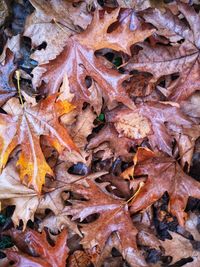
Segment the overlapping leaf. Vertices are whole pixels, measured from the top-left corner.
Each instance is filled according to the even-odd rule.
[[[169,9],[164,13],[161,11],[156,9],[152,9],[145,13],[144,18],[158,28],[160,34],[167,37],[172,41],[172,45],[167,46],[160,44],[152,46],[147,43],[142,43],[141,46],[142,50],[135,56],[131,59],[127,66],[128,70],[136,69],[141,71],[153,73],[155,81],[156,81],[162,76],[170,74],[177,74],[178,72],[179,77],[171,86],[168,90],[169,100],[178,101],[187,99],[192,93],[200,88],[199,72],[200,68],[199,61],[200,38],[199,34],[200,30],[200,18],[198,13],[191,7],[179,1],[177,1],[179,11],[183,14],[187,22],[184,21],[177,16],[172,14],[172,13]],[[180,41],[181,44],[175,45],[173,43],[174,39],[176,41]]]
[[[12,78],[14,72],[16,68],[15,64],[14,63],[14,56],[12,52],[8,49],[6,51],[5,63],[0,63],[0,106],[2,106],[5,102],[16,94],[16,89],[13,83]]]
[[[33,107],[24,106],[23,108],[15,103],[10,104],[10,108],[11,114],[0,114],[0,134],[1,144],[0,151],[1,155],[0,160],[0,169],[4,168],[8,160],[10,154],[17,145],[21,145],[21,151],[17,165],[19,167],[21,180],[30,186],[32,186],[36,191],[41,192],[42,186],[44,183],[46,174],[53,175],[53,172],[47,163],[40,146],[40,136],[43,135],[51,139],[52,145],[60,152],[64,148],[77,150],[75,145],[68,134],[66,129],[59,123],[59,117],[73,109],[73,106],[67,102],[61,101],[56,102],[57,95],[52,95]]]
[[[130,45],[136,42],[141,41],[153,33],[154,30],[150,29],[145,25],[141,35],[141,23],[133,12],[126,13],[122,13],[122,21],[118,21],[118,16],[121,16],[118,9],[109,14],[104,14],[103,19],[100,19],[100,15],[98,11],[96,11],[93,21],[86,31],[78,35],[71,37],[62,53],[54,60],[49,63],[50,64],[42,65],[37,71],[44,74],[40,76],[41,78],[40,82],[33,79],[34,83],[38,85],[43,80],[45,84],[42,90],[47,93],[52,93],[58,90],[63,80],[64,74],[68,76],[71,93],[75,94],[74,101],[79,104],[84,102],[84,101],[92,104],[90,97],[91,93],[87,87],[85,80],[88,75],[101,87],[102,95],[106,96],[110,102],[117,101],[121,102],[131,107],[135,106],[129,98],[122,84],[130,75],[120,75],[119,72],[113,69],[109,69],[104,65],[103,65],[101,60],[95,56],[94,52],[99,49],[104,48],[108,48],[130,53]],[[130,20],[131,15],[135,18],[136,22],[135,28],[132,32],[129,28]],[[108,32],[109,28],[114,22],[118,22],[119,24],[118,28],[109,33]],[[99,31],[98,42],[93,41],[97,34],[95,29],[97,25],[97,22]],[[123,43],[118,40],[122,34],[124,41]],[[129,40],[127,44],[127,39]]]
[[[82,224],[81,231],[84,235],[84,237],[81,242],[85,249],[89,250],[91,254],[98,254],[95,260],[97,264],[101,257],[101,255],[108,239],[113,232],[117,232],[117,234],[121,244],[121,252],[124,258],[133,266],[147,266],[144,260],[137,249],[136,240],[137,231],[133,224],[129,215],[127,209],[126,203],[120,199],[110,195],[106,190],[104,184],[98,185],[91,180],[87,180],[88,187],[78,185],[74,185],[71,189],[74,193],[81,194],[87,201],[72,200],[72,206],[66,208],[66,214],[72,215],[73,220],[79,219],[82,221],[89,216],[96,213],[100,215],[98,219],[93,222],[86,224]],[[129,235],[125,234],[129,231]],[[93,230],[91,233],[91,228]]]
[[[17,230],[13,230],[9,232],[11,236],[19,250],[20,251],[7,250],[7,258],[15,264],[14,266],[19,267],[31,266],[32,267],[64,267],[68,256],[68,250],[66,245],[67,237],[67,231],[65,230],[59,235],[56,242],[54,246],[50,245],[47,239],[45,232],[41,234],[33,230],[29,229],[24,232]]]
[[[139,149],[137,157],[138,159],[137,164],[134,169],[134,175],[137,176],[146,175],[148,176],[147,180],[144,185],[139,191],[135,197],[130,205],[131,206],[130,211],[133,213],[146,208],[151,205],[159,199],[160,199],[165,192],[168,192],[170,200],[168,208],[173,215],[177,217],[179,224],[183,226],[186,218],[186,214],[184,211],[186,207],[187,203],[189,197],[200,198],[200,183],[195,180],[191,177],[185,174],[178,163],[172,158],[164,156],[154,155],[148,153],[146,157],[139,154],[145,153],[144,149]]]

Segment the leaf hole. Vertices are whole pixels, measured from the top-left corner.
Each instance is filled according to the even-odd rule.
[[[79,163],[73,165],[68,169],[68,173],[70,174],[81,175],[79,176],[87,175],[89,173],[89,169],[88,168],[84,163],[80,162],[77,162]]]
[[[46,49],[47,45],[47,42],[45,41],[41,43],[37,48],[37,50],[39,50]]]

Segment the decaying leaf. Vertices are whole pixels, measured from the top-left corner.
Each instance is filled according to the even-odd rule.
[[[17,145],[21,145],[21,151],[17,165],[20,169],[20,179],[30,186],[32,186],[36,191],[40,192],[45,181],[45,174],[53,175],[53,172],[47,164],[40,146],[40,136],[43,135],[47,136],[52,139],[52,144],[60,153],[62,148],[73,149],[78,150],[68,134],[66,129],[59,123],[59,117],[73,109],[74,107],[67,102],[61,101],[56,102],[57,95],[52,95],[33,107],[23,106],[20,106],[16,101],[9,104],[10,114],[0,114],[0,137],[2,142],[0,151],[1,153],[1,160],[0,169],[4,168],[12,151]]]
[[[78,250],[74,252],[69,258],[69,267],[88,267],[91,262],[90,259],[89,255],[88,255],[83,251],[80,250],[79,252]]]
[[[130,149],[137,143],[129,138],[120,136],[116,130],[113,126],[108,124],[108,125],[103,128],[94,138],[92,138],[87,147],[89,149],[97,148],[95,152],[99,151],[103,148],[100,145],[106,142],[108,142],[110,147],[114,153],[115,157],[121,156],[124,159],[129,159],[132,157],[132,153],[130,153]]]

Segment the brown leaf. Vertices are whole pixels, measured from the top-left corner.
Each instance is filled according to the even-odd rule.
[[[147,175],[148,176],[147,180],[144,185],[139,191],[135,197],[130,205],[131,207],[130,211],[133,213],[146,208],[162,197],[163,194],[167,191],[169,195],[170,199],[168,208],[171,213],[176,216],[178,220],[180,225],[184,226],[184,219],[186,218],[186,214],[184,211],[187,204],[188,198],[191,196],[196,198],[200,198],[200,184],[195,180],[189,176],[184,173],[178,163],[173,159],[169,157],[163,156],[159,156],[155,154],[155,156],[141,162],[138,161],[134,171],[134,176],[143,175]],[[139,149],[137,153],[139,154],[144,151]]]
[[[191,267],[197,267],[199,263],[200,257],[200,255],[199,251],[195,250],[194,249],[190,241],[191,240],[189,240],[174,232],[170,232],[171,237],[172,235],[172,240],[168,240],[168,239],[162,242],[162,246],[163,246],[165,250],[165,254],[171,256],[172,258],[172,264],[177,262],[181,260],[182,259],[191,257],[193,260],[192,262],[188,262],[186,265],[186,266]]]
[[[142,24],[137,15],[131,9],[127,9],[120,13],[119,14],[120,9],[115,9],[111,14],[107,13],[104,14],[104,19],[100,19],[100,12],[95,12],[92,22],[88,27],[78,38],[81,44],[87,47],[88,49],[97,50],[104,48],[109,48],[118,51],[122,51],[130,55],[130,49],[131,45],[140,42],[144,40],[152,34],[155,30],[148,26],[144,24]],[[109,32],[109,26],[116,22],[118,18],[120,25],[113,31]],[[131,29],[130,23],[130,19],[134,26],[134,30]],[[117,42],[118,39],[121,42]],[[98,25],[98,28],[95,26]],[[90,39],[90,42],[87,41]]]
[[[68,262],[69,266],[70,267],[88,267],[90,264],[91,263],[89,255],[88,255],[83,251],[80,250],[76,250],[69,258]]]
[[[14,63],[14,56],[12,52],[8,49],[6,51],[6,56],[4,64],[0,64],[0,106],[2,106],[5,102],[16,94],[16,89],[14,85],[12,80],[14,71],[16,70],[16,67]]]
[[[127,67],[128,70],[136,69],[142,71],[152,73],[156,82],[161,76],[178,73],[180,77],[176,80],[175,80],[169,89],[169,99],[173,101],[179,101],[187,99],[194,91],[198,90],[200,86],[199,73],[199,60],[200,38],[199,31],[200,33],[200,18],[192,6],[177,1],[179,10],[183,15],[187,22],[172,14],[169,10],[164,13],[156,9],[152,9],[144,15],[146,20],[154,25],[159,29],[161,34],[167,37],[171,37],[171,34],[179,37],[179,42],[182,38],[184,41],[182,44],[167,46],[160,45],[152,46],[147,43],[144,43],[140,45],[142,49],[138,54],[131,59]]]
[[[144,260],[137,249],[136,241],[136,237],[137,231],[132,222],[127,210],[126,204],[120,199],[110,195],[105,188],[105,184],[100,184],[98,185],[92,181],[87,179],[88,187],[76,185],[72,186],[71,190],[76,193],[82,195],[88,201],[75,200],[71,200],[72,206],[66,208],[66,213],[73,216],[72,218],[73,220],[80,219],[81,222],[90,215],[98,213],[99,215],[98,219],[90,223],[86,224],[81,224],[81,232],[85,235],[81,242],[84,248],[88,250],[91,254],[95,253],[95,263],[97,266],[100,259],[105,246],[108,239],[113,232],[116,232],[120,241],[121,247],[120,251],[124,259],[128,261],[133,266],[147,266]],[[129,235],[126,235],[128,231]]]
[[[66,263],[66,260],[68,256],[68,250],[66,245],[67,235],[67,231],[65,230],[59,235],[54,246],[50,245],[46,238],[45,231],[41,234],[33,230],[29,229],[24,232],[17,230],[11,229],[9,233],[20,251],[7,250],[6,254],[8,259],[14,262],[14,266],[19,267],[31,266],[32,267],[64,267]]]
[[[123,20],[118,19],[118,24],[119,24],[118,28],[109,33],[107,31],[110,25],[117,20],[119,12],[119,8],[117,10],[110,14],[105,13],[103,19],[100,19],[98,10],[96,11],[92,22],[86,31],[78,35],[71,37],[62,53],[54,60],[48,64],[44,65],[37,69],[40,74],[34,84],[38,86],[43,80],[45,84],[41,89],[47,93],[57,92],[63,80],[64,75],[67,74],[69,81],[71,93],[75,94],[75,103],[83,103],[84,101],[93,104],[90,99],[91,91],[86,87],[85,78],[89,76],[101,87],[102,95],[104,95],[108,98],[110,102],[117,101],[122,102],[126,105],[133,107],[134,105],[127,95],[123,86],[122,87],[122,82],[127,79],[130,75],[122,75],[116,70],[110,69],[103,65],[101,60],[94,55],[95,49],[106,48],[111,48],[120,51],[129,52],[130,45],[143,39],[152,34],[152,29],[141,32],[139,20],[137,27],[131,32],[129,28],[130,13],[120,13],[123,19]],[[126,42],[116,41],[121,37],[121,33]],[[97,29],[96,25],[98,23],[98,28],[101,34],[97,35],[96,30]],[[93,42],[95,36],[95,41],[98,36],[98,42]],[[127,42],[130,38],[130,42]]]
[[[65,46],[70,35],[74,34],[78,28],[75,26],[79,26],[85,29],[91,20],[91,15],[87,11],[85,3],[81,3],[78,7],[74,7],[73,4],[68,1],[67,2],[63,0],[58,1],[54,0],[50,2],[34,0],[30,0],[31,4],[33,5],[35,9],[34,13],[29,16],[26,22],[24,35],[31,38],[33,48],[36,48],[41,45],[45,43],[46,47],[43,49],[34,51],[34,53],[30,56],[40,64],[48,63],[51,60],[55,58],[60,54]]]
[[[179,135],[184,134],[188,135],[184,132],[184,128],[190,128],[195,125],[191,119],[181,112],[180,108],[177,104],[172,102],[170,103],[149,102],[147,103],[143,103],[137,106],[135,110],[131,110],[125,107],[119,107],[111,111],[106,114],[106,120],[113,123],[116,129],[120,135],[137,140],[137,139],[141,141],[143,138],[148,137],[150,144],[153,149],[158,149],[171,155],[172,155],[172,147],[173,141],[176,137],[175,133]],[[179,141],[179,138],[176,139]]]
[[[38,196],[36,192],[21,183],[20,179],[15,167],[15,162],[10,161],[2,172],[0,176],[0,198],[3,207],[7,207],[9,205],[15,206],[15,209],[12,215],[12,220],[15,226],[19,226],[21,219],[23,223],[23,229],[25,230],[28,220],[34,221],[34,216],[40,214],[44,215],[46,209],[52,210],[51,217],[53,213],[54,216],[59,218],[60,214],[64,207],[64,201],[62,197],[62,192],[69,189],[69,184],[66,183],[66,176],[70,176],[66,171],[65,176],[65,183],[60,177],[60,185],[59,182],[56,188],[50,188],[50,192],[45,192],[42,196]],[[66,227],[70,227],[74,232],[79,233],[79,232],[75,224],[66,216],[65,219],[65,224],[61,224]],[[52,224],[48,226],[51,230],[56,229],[54,232],[62,229],[62,227],[58,228],[56,224]],[[44,225],[47,218],[46,217],[43,221]],[[78,175],[77,179],[80,178]]]
[[[131,158],[132,158],[132,153],[129,152],[131,147],[135,147],[133,146],[137,143],[135,142],[129,138],[120,136],[119,135],[115,128],[110,124],[108,124],[93,138],[90,141],[87,147],[89,149],[98,148],[94,151],[97,152],[99,146],[99,150],[101,150],[101,144],[107,142],[109,143],[109,145],[114,153],[115,157],[121,156],[123,160],[124,159],[127,160]]]
[[[93,123],[96,117],[96,116],[92,110],[91,107],[88,106],[87,108],[79,112],[79,113],[76,119],[76,122],[71,125],[69,132],[72,137],[73,141],[80,150],[84,150],[85,147],[88,142],[87,139],[87,137],[91,134],[94,127],[94,125]]]
[[[17,103],[10,103],[9,108],[10,110],[10,114],[0,114],[0,136],[2,143],[0,148],[1,156],[0,169],[4,168],[12,151],[17,145],[21,145],[21,152],[17,164],[20,170],[20,179],[30,186],[32,186],[37,192],[41,192],[42,186],[45,183],[45,174],[53,175],[53,172],[46,162],[40,146],[40,136],[44,135],[51,139],[53,145],[60,153],[64,148],[78,150],[68,134],[67,130],[59,123],[59,117],[65,113],[67,113],[74,108],[71,104],[65,101],[56,101],[57,95],[52,95],[33,107],[24,106],[23,108]]]

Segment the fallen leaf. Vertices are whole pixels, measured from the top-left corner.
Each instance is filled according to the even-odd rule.
[[[186,135],[183,127],[190,128],[196,124],[190,119],[192,118],[187,117],[175,103],[162,103],[148,102],[137,105],[136,110],[131,110],[123,106],[115,109],[111,111],[106,114],[106,121],[113,123],[118,133],[122,136],[136,140],[138,139],[141,142],[145,137],[149,139],[150,144],[153,149],[157,149],[162,151],[172,156],[172,147],[173,141],[177,136],[177,142],[179,142],[179,136]],[[196,130],[196,134],[198,135],[198,130]],[[194,132],[193,135],[194,138]]]
[[[155,155],[144,161],[140,162],[138,161],[136,167],[135,165],[134,174],[136,176],[143,175],[143,176],[147,175],[148,176],[147,180],[144,185],[139,191],[133,200],[130,205],[130,210],[132,214],[138,211],[143,210],[154,203],[159,199],[160,199],[165,192],[168,192],[170,200],[168,208],[172,215],[176,216],[180,225],[183,226],[184,222],[187,217],[186,213],[184,211],[186,207],[189,196],[190,197],[200,198],[200,184],[195,180],[191,177],[185,174],[177,162],[172,158],[164,156]],[[139,149],[137,153],[142,153],[143,151]]]
[[[65,190],[69,190],[69,184],[66,183],[67,179],[63,182],[61,177],[60,180],[60,184],[58,183],[57,187],[53,189],[53,184],[50,192],[45,192],[42,196],[38,196],[36,192],[32,189],[22,184],[20,181],[19,174],[16,172],[15,163],[16,162],[10,161],[7,165],[2,172],[0,176],[0,198],[3,207],[10,205],[16,206],[12,215],[12,220],[15,226],[19,226],[21,220],[23,223],[23,229],[25,230],[28,220],[34,221],[34,216],[40,214],[44,216],[46,208],[47,209],[51,210],[55,217],[58,216],[64,207],[64,201],[62,198],[62,194]],[[79,232],[76,226],[70,219],[66,217],[65,220],[65,226],[70,227],[74,232],[79,233]],[[61,228],[56,228],[55,224],[48,227],[53,230],[53,226],[57,229],[61,230]],[[65,176],[70,176],[69,174],[65,173]],[[76,179],[80,179],[80,176],[76,178]],[[44,219],[44,223],[48,219]]]
[[[65,266],[68,255],[68,250],[66,245],[67,237],[67,231],[64,229],[58,237],[54,246],[50,245],[46,238],[45,231],[41,234],[33,230],[28,229],[24,232],[17,230],[11,229],[13,230],[9,230],[9,233],[19,249],[19,251],[7,250],[6,253],[8,259],[14,262],[14,266],[19,267],[31,266],[32,267],[61,267]]]
[[[67,102],[60,101],[56,102],[57,95],[52,95],[33,107],[21,106],[15,100],[15,103],[10,103],[9,108],[11,112],[8,114],[0,114],[0,137],[2,142],[0,151],[1,153],[1,160],[0,169],[4,168],[12,151],[17,145],[21,145],[21,151],[17,165],[20,169],[20,179],[40,193],[45,180],[45,174],[53,175],[53,172],[47,164],[40,146],[40,136],[45,135],[50,137],[53,145],[60,153],[63,148],[78,150],[68,134],[66,129],[59,123],[59,117],[73,109],[74,107]]]
[[[101,150],[102,149],[100,145],[106,142],[108,142],[110,147],[114,153],[116,159],[119,156],[126,160],[132,158],[132,153],[130,153],[130,149],[137,143],[135,142],[129,138],[120,136],[119,135],[115,128],[112,125],[108,124],[93,138],[90,141],[87,147],[87,149],[92,149],[96,148],[95,152],[97,152],[99,146],[99,150]]]
[[[31,4],[33,5],[35,9],[34,13],[29,16],[26,21],[24,36],[31,38],[33,48],[36,48],[36,50],[30,57],[35,60],[40,64],[47,63],[58,56],[66,45],[68,38],[79,29],[75,26],[79,26],[85,29],[91,20],[91,15],[87,11],[86,4],[82,2],[79,7],[74,7],[72,3],[61,0],[58,1],[54,0],[50,2],[34,0],[30,0]],[[40,50],[37,49],[41,44],[45,44],[47,46]]]
[[[98,185],[92,181],[87,179],[86,181],[88,186],[83,186],[75,185],[71,187],[71,191],[78,194],[81,194],[88,201],[74,200],[70,200],[72,206],[65,208],[67,213],[72,216],[72,219],[75,220],[80,219],[81,222],[90,215],[95,214],[99,214],[99,218],[90,223],[86,224],[81,224],[81,232],[85,235],[81,242],[84,248],[91,252],[89,254],[96,254],[97,250],[99,254],[95,260],[95,264],[97,265],[107,241],[110,236],[113,232],[116,232],[120,241],[121,247],[121,251],[123,258],[127,260],[130,264],[138,266],[146,266],[146,264],[140,253],[137,249],[136,240],[137,231],[133,224],[129,215],[127,209],[126,203],[122,200],[116,197],[112,196],[107,192],[105,188],[105,184],[100,184]],[[126,234],[128,231],[129,235]],[[93,230],[91,233],[91,228]]]
[[[178,101],[185,100],[194,92],[199,89],[200,85],[199,74],[199,60],[200,38],[199,31],[200,19],[199,15],[192,7],[187,4],[177,1],[179,10],[183,15],[186,20],[186,22],[181,19],[176,15],[173,15],[170,10],[163,12],[157,9],[150,9],[144,16],[147,22],[149,22],[156,26],[164,36],[169,37],[173,35],[177,36],[176,41],[183,39],[183,43],[179,45],[165,46],[158,44],[152,47],[150,44],[146,43],[140,44],[142,50],[139,51],[138,55],[133,56],[126,67],[127,70],[137,69],[137,70],[153,74],[155,83],[161,76],[172,74],[179,74],[179,77],[173,83],[169,89],[170,91],[169,99],[173,101]]]
[[[199,251],[193,249],[191,242],[189,240],[174,232],[170,232],[171,237],[172,235],[172,240],[168,240],[162,241],[162,246],[164,247],[166,255],[168,255],[172,257],[172,264],[177,262],[181,260],[182,259],[191,257],[193,260],[192,262],[188,262],[188,263],[184,265],[187,267],[196,267],[198,266],[200,254]]]
[[[128,23],[130,19],[130,13],[125,12],[121,12],[119,16],[122,16],[123,20],[118,19],[118,28],[109,33],[106,33],[110,25],[117,20],[120,11],[118,8],[109,15],[105,12],[103,19],[100,19],[99,11],[95,12],[92,22],[85,32],[81,33],[78,35],[70,37],[66,46],[62,53],[54,60],[47,64],[43,65],[37,69],[36,79],[33,80],[35,86],[39,86],[43,80],[45,84],[40,90],[47,93],[57,92],[63,80],[64,75],[67,74],[69,81],[71,93],[75,94],[75,103],[83,103],[84,101],[92,104],[90,97],[91,93],[86,86],[85,79],[88,75],[100,86],[103,93],[109,100],[110,102],[115,101],[123,102],[126,105],[133,107],[133,103],[129,98],[122,85],[123,81],[130,77],[127,75],[120,75],[118,71],[110,69],[103,65],[101,60],[95,56],[94,52],[98,49],[105,48],[109,48],[128,53],[130,52],[130,45],[143,39],[152,34],[154,30],[150,29],[141,32],[139,19],[136,28],[131,32],[128,26]],[[96,30],[93,30],[97,23],[102,26],[98,27],[98,28],[101,33],[98,38],[98,42],[93,42],[93,34],[97,38]],[[128,44],[117,41],[120,35],[122,29],[124,41],[131,38]],[[88,37],[90,34],[90,42]],[[69,66],[75,66],[72,68]]]
[[[5,61],[3,65],[1,62],[0,67],[0,106],[2,106],[5,102],[16,94],[16,89],[14,85],[12,80],[14,71],[16,70],[16,66],[14,63],[14,56],[12,52],[8,49],[6,50]]]

